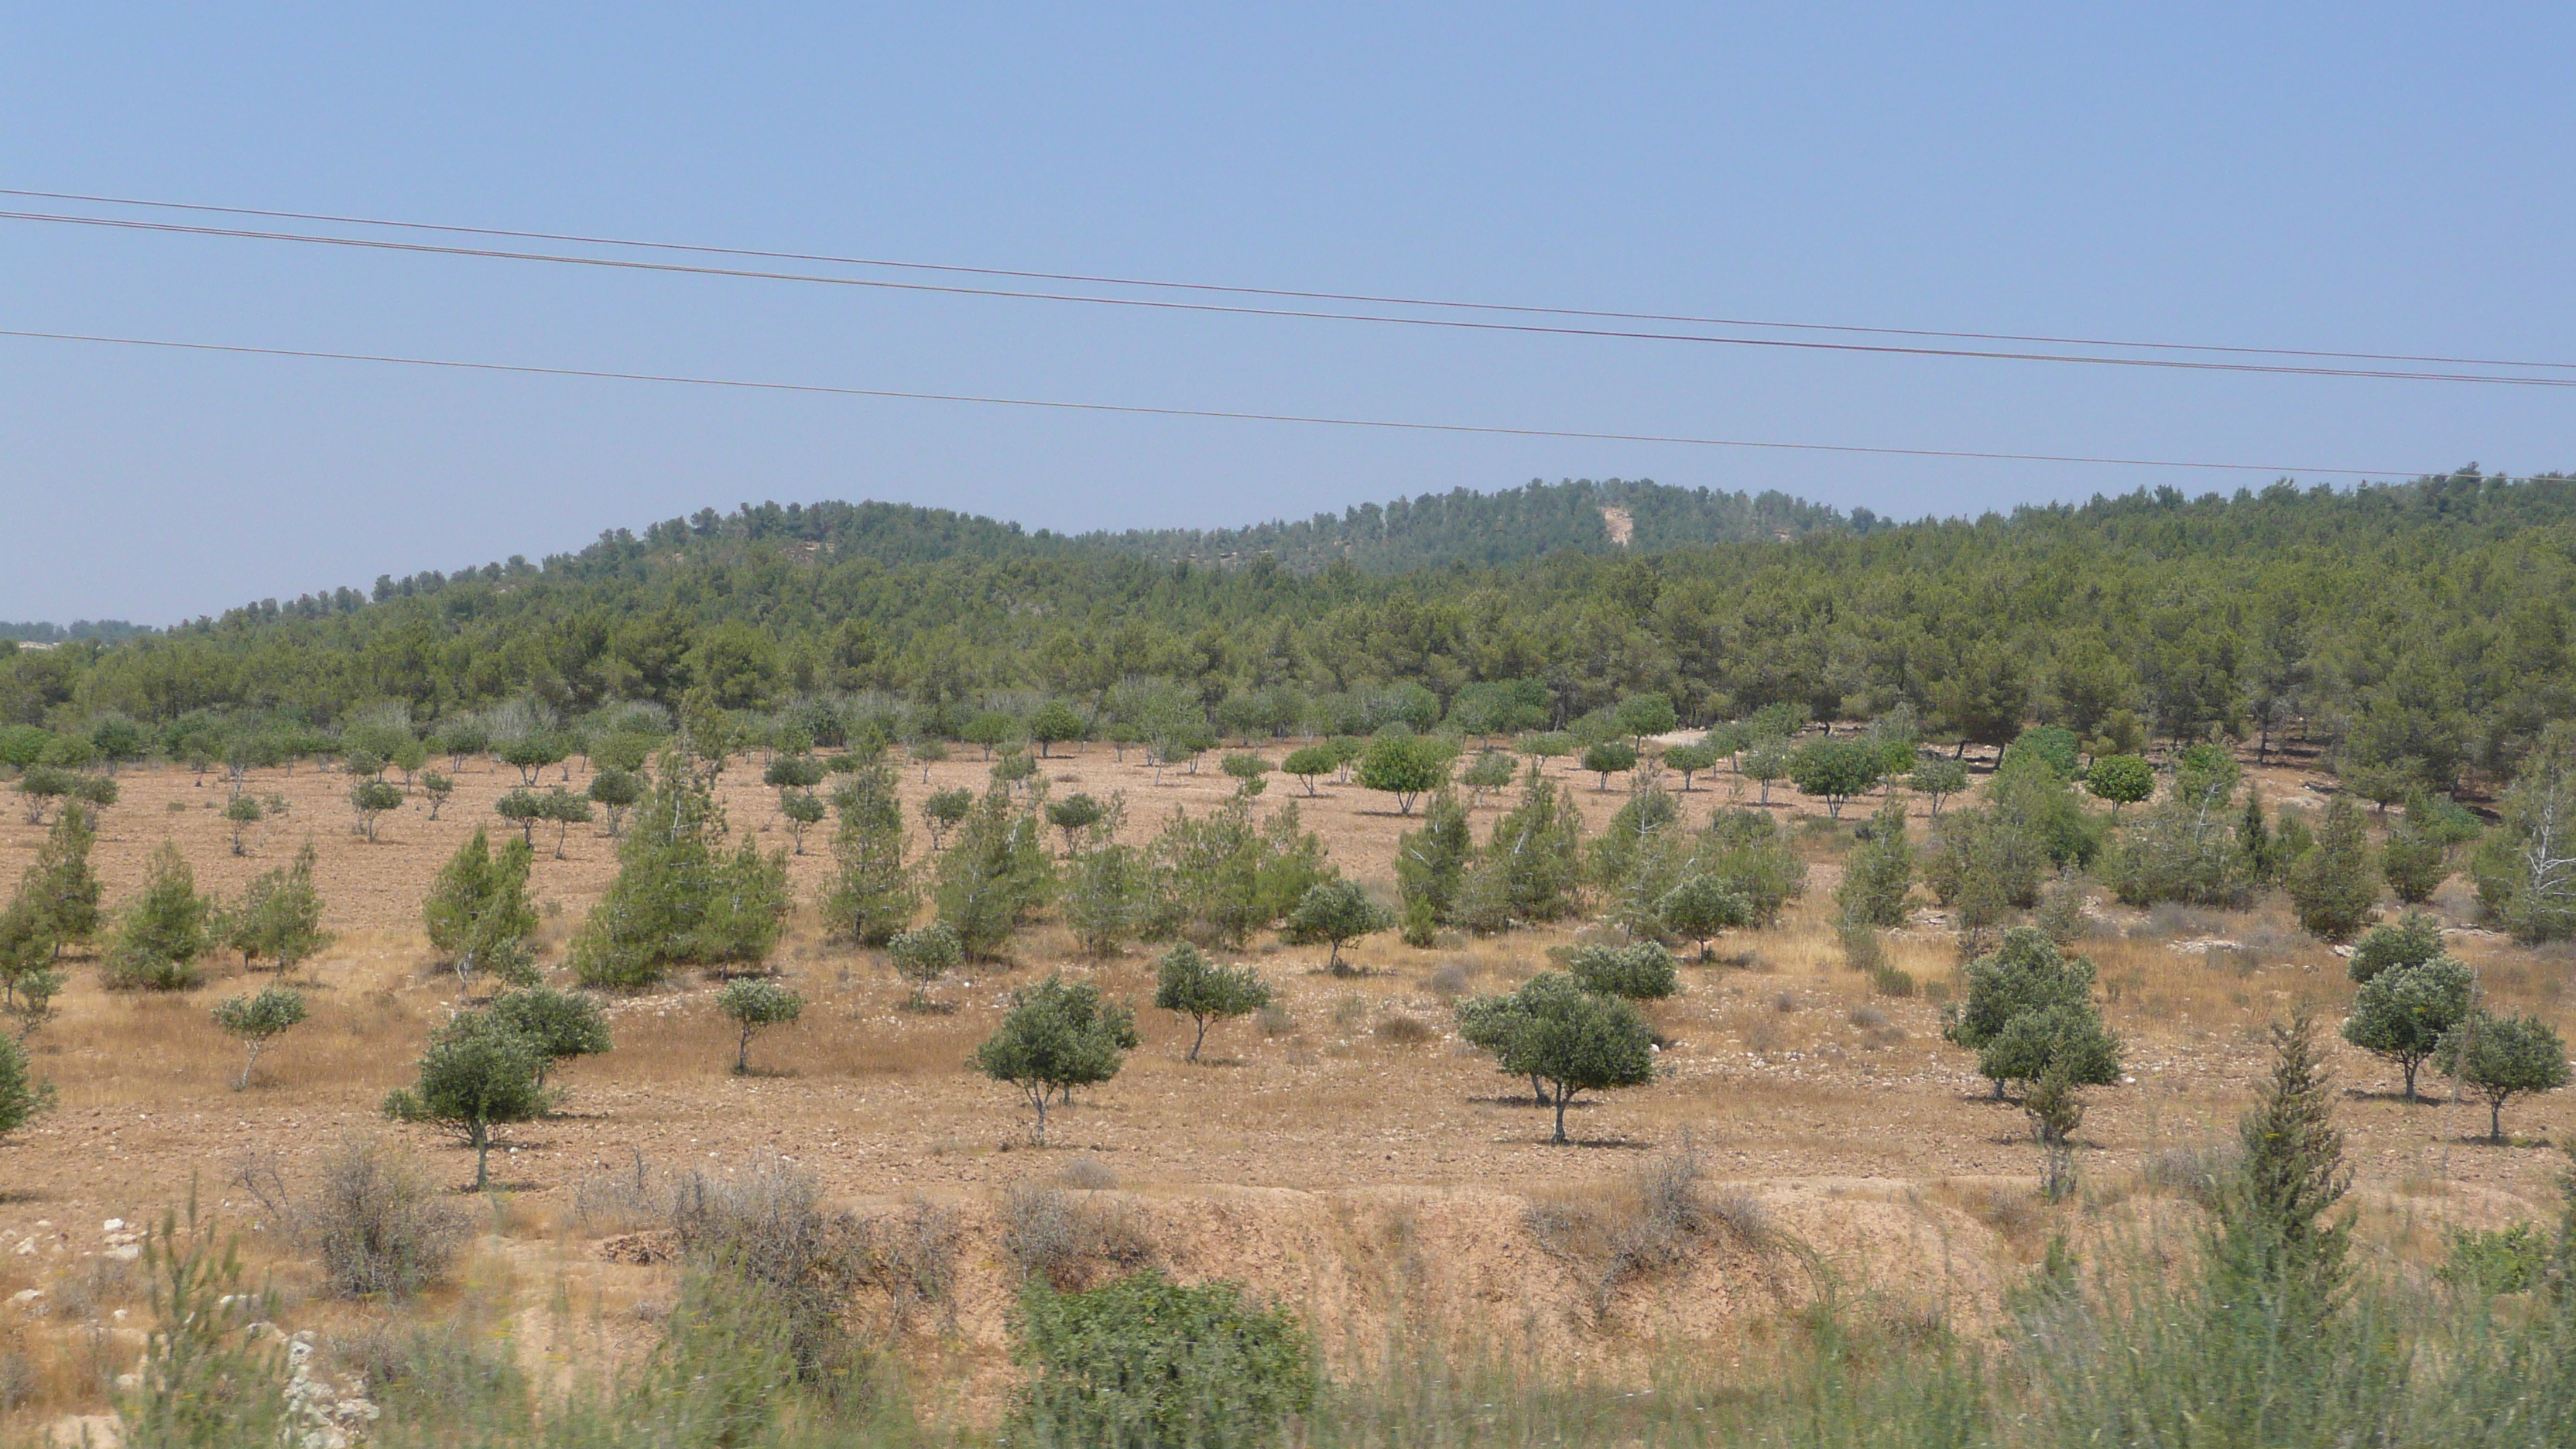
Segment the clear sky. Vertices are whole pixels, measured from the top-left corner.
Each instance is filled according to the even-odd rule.
[[[1756,318],[2576,361],[2576,107],[2567,103],[2576,11],[2543,5],[1767,6],[141,6],[0,6],[0,186],[1007,267]],[[0,618],[175,620],[257,598],[579,546],[602,530],[744,501],[876,497],[963,508],[1057,528],[1233,524],[1419,492],[1586,475],[1789,492],[1911,518],[2171,482],[2196,492],[2265,478],[1117,417],[485,375],[0,339]],[[1873,445],[2150,456],[2381,470],[2576,468],[2569,391],[1847,355],[1203,316],[387,254],[0,221],[0,327],[1072,400]]]

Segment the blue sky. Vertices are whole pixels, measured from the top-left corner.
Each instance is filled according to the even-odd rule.
[[[2576,361],[2570,11],[2544,6],[1522,7],[156,6],[0,8],[0,185],[1008,267],[1732,316]],[[0,339],[0,618],[183,618],[250,599],[580,545],[601,530],[748,500],[880,497],[964,508],[1058,528],[1233,524],[1417,492],[1586,475],[1782,491],[1911,518],[2172,482],[2196,492],[2263,478],[1352,431],[441,373]],[[1212,317],[394,255],[0,222],[0,327],[1107,402],[1880,445],[2171,457],[2379,469],[2576,467],[2566,391],[1874,357]]]

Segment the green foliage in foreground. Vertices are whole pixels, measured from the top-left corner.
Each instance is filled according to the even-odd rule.
[[[1037,1371],[1012,1419],[1012,1441],[1109,1446],[1276,1443],[1287,1420],[1312,1408],[1320,1379],[1313,1343],[1293,1314],[1248,1302],[1240,1286],[1223,1282],[1181,1287],[1150,1270],[1080,1294],[1057,1293],[1035,1276],[1024,1290],[1019,1311],[1019,1357]]]

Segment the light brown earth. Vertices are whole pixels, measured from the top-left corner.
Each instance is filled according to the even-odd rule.
[[[2050,1215],[2031,1193],[2040,1159],[2018,1110],[1992,1101],[1968,1054],[1941,1043],[1935,999],[1874,997],[1826,929],[1842,836],[1818,827],[1798,835],[1813,862],[1806,897],[1779,928],[1729,937],[1652,1016],[1668,1043],[1658,1084],[1580,1103],[1569,1118],[1580,1145],[1553,1148],[1524,1088],[1455,1040],[1433,972],[1462,964],[1476,992],[1503,989],[1543,966],[1563,930],[1411,949],[1384,935],[1359,946],[1360,978],[1322,975],[1321,952],[1263,944],[1240,954],[1276,982],[1293,1026],[1272,1036],[1247,1020],[1212,1029],[1206,1064],[1186,1064],[1187,1025],[1151,1008],[1151,955],[1085,964],[1052,925],[1024,937],[1013,970],[971,969],[937,990],[953,1014],[915,1014],[880,955],[825,943],[801,911],[778,963],[811,1004],[802,1022],[760,1038],[752,1078],[730,1076],[731,1038],[698,980],[613,1003],[618,1049],[566,1069],[567,1111],[511,1133],[495,1172],[508,1185],[478,1282],[518,1282],[533,1303],[566,1271],[614,1305],[665,1294],[667,1269],[601,1262],[594,1240],[616,1226],[572,1212],[582,1184],[645,1163],[728,1175],[774,1154],[813,1172],[829,1193],[863,1212],[896,1213],[918,1198],[956,1213],[966,1235],[954,1316],[917,1338],[920,1353],[981,1382],[1000,1372],[1008,1278],[991,1222],[998,1190],[1097,1163],[1176,1276],[1238,1278],[1310,1308],[1329,1341],[1381,1326],[1396,1304],[1546,1357],[1616,1364],[1663,1337],[1718,1343],[1806,1291],[1804,1269],[1735,1247],[1627,1291],[1596,1314],[1580,1266],[1549,1255],[1522,1222],[1528,1202],[1596,1197],[1686,1142],[1721,1191],[1751,1195],[1846,1280],[1922,1311],[1977,1322],[2067,1214],[2107,1221],[2151,1179],[2157,1158],[2227,1134],[2264,1059],[2264,1027],[2305,1000],[2332,1025],[2351,992],[2335,952],[2300,933],[2277,902],[2252,912],[2135,914],[2102,900],[2090,941],[2135,1081],[2096,1093],[2079,1140],[2084,1200]],[[219,775],[130,768],[94,852],[112,906],[134,890],[153,846],[177,840],[204,888],[231,894],[311,840],[337,944],[309,968],[315,1017],[268,1053],[249,1092],[229,1090],[238,1050],[207,1021],[209,1004],[250,984],[233,967],[181,997],[106,994],[80,961],[60,1017],[31,1042],[35,1070],[60,1088],[60,1109],[0,1144],[0,1346],[39,1344],[78,1325],[47,1309],[104,1249],[103,1220],[151,1220],[197,1192],[229,1222],[256,1220],[232,1175],[252,1155],[304,1169],[346,1132],[392,1134],[460,1184],[471,1159],[423,1129],[388,1127],[376,1109],[458,998],[417,928],[431,875],[519,777],[508,767],[470,760],[437,822],[416,804],[390,816],[373,844],[350,833],[346,776],[310,766],[257,774],[249,788],[292,807],[232,856]],[[2482,1105],[2398,1103],[2392,1069],[2334,1043],[2359,1196],[2381,1241],[2420,1256],[2437,1221],[2489,1226],[2555,1214],[2556,1151],[2576,1130],[2576,1092],[2513,1105],[2510,1148],[2484,1146]],[[1143,1042],[1119,1077],[1058,1112],[1048,1148],[1032,1151],[1015,1097],[962,1065],[1016,987],[1061,967],[1138,1004]],[[1160,772],[1096,744],[1044,764],[1055,791],[1126,792],[1132,839],[1177,807],[1208,809],[1233,788],[1215,766]],[[2571,1025],[2561,992],[2576,959],[2469,928],[2473,904],[2454,880],[2436,902],[2496,1004]],[[1274,774],[1260,811],[1294,803],[1345,872],[1386,885],[1401,818],[1357,786],[1325,784],[1316,799]],[[536,877],[550,959],[614,871],[614,842],[576,827],[556,861],[543,828]],[[1937,993],[1956,967],[1954,942],[1928,909],[1891,941],[1892,958]],[[756,760],[724,776],[733,825],[787,843]],[[980,785],[987,767],[971,751],[905,777],[908,803],[936,785]],[[14,879],[44,832],[13,815],[0,824],[0,879]],[[44,1411],[95,1406],[96,1380],[63,1368],[45,1378]],[[1756,788],[1721,771],[1681,798],[1691,820]],[[2268,799],[2316,798],[2324,782],[2282,765],[2255,773]],[[1625,797],[1558,762],[1596,828]],[[830,869],[827,823],[792,866],[807,899]],[[1770,808],[1800,822],[1822,813],[1781,785]]]

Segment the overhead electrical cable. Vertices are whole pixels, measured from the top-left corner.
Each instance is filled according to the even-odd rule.
[[[2241,355],[2576,371],[2576,363],[2424,354],[2112,339],[2090,337],[1889,327],[1438,299],[1027,270],[586,235],[0,187],[0,195],[131,207],[712,255],[1032,280],[1382,305],[1713,326],[2137,350],[2204,352]]]
[[[822,384],[418,357],[19,329],[0,329],[0,337],[113,345],[205,353],[398,365],[474,372],[636,382],[800,394],[983,405],[1172,418],[1260,422],[1435,433],[1624,442],[1741,449],[2259,473],[2277,476],[2316,475],[2373,478],[2428,476],[2441,469],[2367,469],[2018,452],[1749,440],[1686,435],[1465,424],[1238,410],[1211,409],[853,387]]]
[[[750,269],[293,232],[264,231],[145,220],[0,210],[0,219],[162,233],[335,246],[355,249],[584,266],[608,269],[831,285],[876,290],[1100,305],[1186,313],[1368,323],[1477,332],[1722,345],[1818,352],[2053,363],[2169,370],[2576,389],[2576,375],[2560,377],[2480,373],[2459,373],[2047,352],[2024,352],[1731,335],[1680,333],[1369,313],[1323,311],[1164,299],[1008,289]]]

